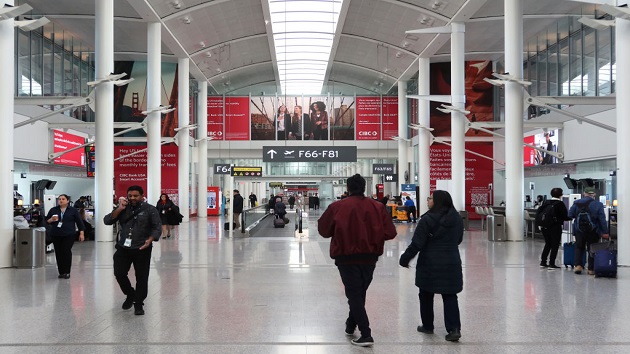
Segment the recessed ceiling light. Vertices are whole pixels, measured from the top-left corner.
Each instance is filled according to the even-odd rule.
[[[192,21],[190,17],[186,16],[187,17],[182,18],[182,22],[185,24],[190,24]]]
[[[402,53],[401,52],[397,52],[395,55],[396,58],[400,58],[402,55]]]
[[[205,42],[204,41],[200,41],[202,42],[199,42],[199,45],[203,48],[207,47],[206,46]]]
[[[212,57],[212,53],[211,51],[207,51],[205,54],[207,58],[208,56],[208,58]]]
[[[182,6],[181,2],[177,0],[173,0],[171,3],[171,6],[175,9],[180,9]]]

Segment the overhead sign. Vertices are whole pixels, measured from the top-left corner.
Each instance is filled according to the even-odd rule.
[[[68,133],[61,130],[53,130],[53,153],[63,152],[82,145],[85,143],[85,138],[80,136]],[[52,163],[63,165],[79,167],[85,167],[85,150],[82,148],[64,154],[54,159]]]
[[[357,162],[357,150],[356,146],[340,146],[318,147],[277,146],[263,146],[263,162]]]
[[[384,182],[398,182],[398,178],[397,174],[388,174],[384,175]]]
[[[231,165],[229,164],[215,164],[214,167],[214,174],[227,174],[227,175],[231,174]]]
[[[278,187],[283,188],[284,186],[282,182],[270,182],[269,185],[269,187]]]
[[[262,177],[262,167],[241,167],[234,166],[232,169],[231,176],[238,177]]]
[[[395,173],[393,164],[373,164],[373,174],[393,174]]]

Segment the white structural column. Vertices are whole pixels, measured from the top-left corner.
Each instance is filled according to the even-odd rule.
[[[161,103],[161,23],[148,23],[147,46],[147,110],[154,112],[148,114],[147,119],[147,191],[146,195],[150,203],[154,203],[158,200],[161,193],[161,112],[157,110]]]
[[[208,176],[208,167],[207,114],[207,81],[198,80],[198,86],[199,90],[197,104],[197,122],[198,126],[197,130],[199,139],[197,147],[198,151],[198,188],[197,192],[198,212],[198,218],[207,218],[207,198]]]
[[[465,117],[462,113],[453,111],[451,115],[451,173],[452,189],[451,193],[455,209],[460,211],[465,209]],[[465,27],[464,23],[452,23],[451,44],[451,94],[452,106],[463,110],[465,107],[465,79],[464,75],[465,63],[465,49],[464,45]]]
[[[428,130],[420,129],[418,132],[418,185],[419,189],[418,210],[419,216],[428,211],[428,207],[426,201],[430,194],[430,156],[431,134]],[[419,58],[418,91],[418,95],[430,95],[430,58]],[[426,100],[418,100],[418,124],[428,128],[430,125],[430,101]]]
[[[617,219],[618,234],[617,238],[618,242],[618,264],[625,266],[630,265],[630,241],[624,238],[630,235],[630,221],[626,221],[624,216],[628,215],[624,210],[630,210],[630,205],[626,203],[625,197],[630,195],[630,156],[626,139],[630,134],[630,122],[628,122],[628,113],[630,109],[630,69],[627,64],[630,60],[630,20],[625,20],[618,17],[616,20],[616,62],[622,65],[617,65],[616,94],[617,155],[617,198],[619,202],[617,209],[618,213],[621,217]]]
[[[524,91],[522,86],[515,82],[505,82],[505,136],[506,206],[507,239],[513,241],[524,241],[523,196],[524,173],[523,160],[523,104]],[[505,71],[517,78],[523,78],[523,5],[521,0],[504,0],[505,10]]]
[[[398,81],[398,135],[400,139],[398,142],[398,178],[397,189],[393,192],[399,195],[402,191],[401,184],[407,183],[404,179],[405,173],[408,169],[408,148],[409,144],[406,140],[408,136],[407,132],[408,130],[408,111],[406,94],[407,96],[407,81]]]
[[[186,129],[179,132],[178,137],[178,184],[179,206],[181,215],[183,215],[183,222],[189,222],[189,194],[190,182],[189,175],[191,161],[190,160],[190,131]],[[183,127],[190,124],[189,107],[189,58],[180,58],[178,61],[178,127]]]
[[[103,224],[103,217],[112,211],[114,168],[114,126],[113,117],[114,91],[112,82],[103,82],[95,88],[95,102],[96,106],[95,115],[95,184],[94,188],[96,201],[95,218],[96,223],[95,234],[96,240],[110,242],[114,240],[113,227]],[[96,0],[95,18],[95,78],[100,80],[114,71],[114,0]]]
[[[4,69],[0,70],[0,78],[4,84],[0,88],[0,112],[3,124],[0,134],[0,194],[2,202],[6,206],[0,216],[0,268],[12,267],[13,245],[13,214],[8,211],[13,209],[13,174],[14,140],[13,136],[14,114],[14,95],[15,71],[14,55],[15,51],[14,44],[14,19],[0,20],[0,51],[6,55],[0,56],[0,66]],[[13,5],[13,1],[4,1],[8,5]]]

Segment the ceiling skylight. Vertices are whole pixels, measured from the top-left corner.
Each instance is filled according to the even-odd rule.
[[[279,74],[282,94],[321,94],[340,11],[343,0],[269,0],[269,5],[276,57],[277,69]]]

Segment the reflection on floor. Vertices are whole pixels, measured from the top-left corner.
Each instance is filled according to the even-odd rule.
[[[0,353],[359,353],[368,352],[394,354],[399,353],[630,353],[630,340],[626,326],[630,309],[630,270],[620,267],[619,279],[601,279],[563,269],[550,271],[539,269],[539,255],[543,245],[541,241],[490,243],[481,231],[467,231],[461,250],[464,265],[465,287],[459,297],[462,321],[462,340],[458,343],[446,342],[439,296],[436,302],[436,335],[426,335],[415,332],[419,321],[417,289],[414,285],[414,271],[398,267],[398,257],[409,242],[416,224],[397,224],[399,237],[387,243],[368,293],[367,306],[376,343],[372,350],[351,346],[344,332],[347,305],[337,270],[328,255],[329,241],[317,236],[316,223],[320,211],[309,214],[309,233],[300,237],[226,237],[223,218],[194,219],[180,227],[175,238],[164,240],[155,245],[145,317],[120,309],[124,298],[115,281],[112,269],[113,244],[100,242],[76,243],[74,249],[72,277],[68,280],[57,278],[54,255],[48,255],[46,267],[33,270],[0,269],[0,314]]]

